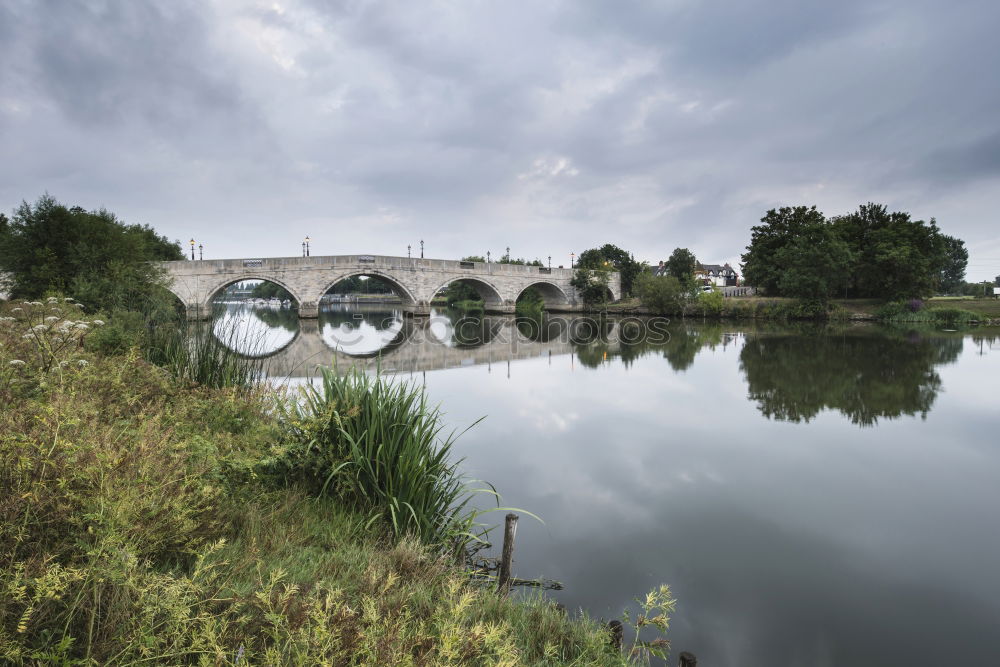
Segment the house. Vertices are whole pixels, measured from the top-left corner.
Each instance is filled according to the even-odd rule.
[[[696,277],[704,281],[709,284],[719,287],[737,285],[737,272],[727,263],[723,265],[705,264],[698,263],[699,268],[695,271]]]
[[[698,263],[695,273],[695,279],[705,285],[724,286],[736,286],[738,283],[738,276],[735,270],[727,263],[723,265],[707,265]],[[654,276],[663,276],[668,275],[665,262],[661,260],[657,266],[651,267],[651,271]]]

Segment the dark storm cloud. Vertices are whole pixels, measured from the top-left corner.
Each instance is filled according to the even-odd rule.
[[[277,218],[289,238],[311,233],[321,251],[397,252],[424,235],[444,257],[510,244],[528,255],[562,255],[611,240],[652,261],[683,245],[710,261],[735,261],[753,225],[767,207],[813,202],[829,213],[841,213],[870,198],[938,222],[988,257],[1000,254],[1000,236],[989,226],[995,206],[998,87],[991,85],[1000,54],[991,33],[1000,13],[993,3],[748,1],[439,3],[294,1],[254,3],[221,0],[212,3],[162,2],[7,3],[1,13],[0,134],[19,163],[0,166],[0,193],[9,205],[44,191],[137,216],[179,237],[198,234],[227,256],[279,251],[268,236]]]

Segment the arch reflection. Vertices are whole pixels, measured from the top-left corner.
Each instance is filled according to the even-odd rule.
[[[212,333],[218,342],[229,349],[243,356],[253,358],[265,358],[276,354],[290,345],[299,334],[299,321],[296,311],[285,308],[275,308],[255,306],[251,303],[226,303],[216,304],[212,324]]]
[[[404,319],[402,311],[397,309],[390,309],[377,305],[331,305],[321,307],[319,315],[319,332],[324,344],[332,349],[352,357],[372,357],[397,348],[405,343],[412,331],[412,326]]]

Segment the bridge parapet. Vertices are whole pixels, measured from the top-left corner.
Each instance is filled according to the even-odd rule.
[[[374,255],[339,255],[329,256],[225,259],[161,262],[171,280],[171,289],[185,304],[191,316],[208,317],[212,298],[227,285],[246,280],[266,280],[284,287],[298,301],[300,317],[317,317],[319,300],[339,281],[355,275],[375,275],[392,285],[403,301],[404,310],[414,313],[425,313],[436,293],[451,282],[464,280],[473,285],[484,299],[487,309],[496,312],[511,312],[519,295],[528,287],[536,287],[551,309],[571,309],[579,304],[578,294],[570,284],[574,271],[569,269],[506,264]],[[615,300],[621,297],[619,275],[613,272],[610,288]]]

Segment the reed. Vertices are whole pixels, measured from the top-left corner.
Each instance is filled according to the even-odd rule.
[[[185,323],[171,323],[150,328],[144,351],[147,361],[165,368],[179,380],[215,388],[235,388],[248,389],[254,386],[262,379],[264,372],[262,360],[239,353],[239,349],[252,349],[259,341],[243,339],[250,334],[243,333],[236,327],[226,327],[222,332],[223,340],[219,339],[210,327],[189,325]]]
[[[461,460],[452,460],[452,450],[459,433],[444,433],[440,409],[430,406],[422,389],[408,382],[391,381],[380,375],[368,375],[354,369],[344,375],[323,367],[321,382],[306,387],[301,396],[286,402],[286,414],[300,444],[287,452],[287,471],[322,495],[337,494],[370,516],[369,524],[383,523],[395,539],[412,534],[424,543],[461,553],[486,535],[472,501],[482,494],[498,498],[491,485],[477,486],[458,471]]]

